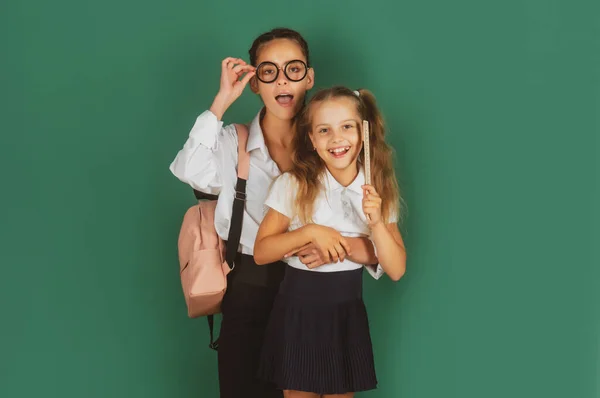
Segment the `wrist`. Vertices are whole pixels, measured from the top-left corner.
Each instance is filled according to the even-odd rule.
[[[209,110],[216,116],[218,120],[221,120],[225,112],[229,106],[228,102],[224,96],[220,91],[215,98]]]
[[[313,238],[313,232],[314,224],[309,224],[302,226],[300,229],[302,233],[302,238],[303,244],[307,244],[312,242]]]
[[[370,226],[372,234],[378,234],[387,229],[384,223],[381,220]]]

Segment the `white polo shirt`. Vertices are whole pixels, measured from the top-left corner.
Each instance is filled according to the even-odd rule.
[[[370,230],[362,207],[364,176],[362,168],[353,182],[347,187],[342,186],[331,174],[327,169],[322,176],[324,190],[316,196],[312,218],[313,223],[333,228],[343,236],[350,237],[365,237],[370,238]],[[291,219],[289,231],[295,230],[303,225],[296,214],[294,203],[298,188],[295,178],[288,173],[284,173],[274,181],[264,204]],[[364,266],[346,259],[341,262],[323,265],[314,269],[310,269],[300,261],[298,257],[292,257],[284,260],[291,266],[295,268],[317,272],[329,272],[355,270]],[[367,271],[377,280],[385,273],[379,264],[376,270],[366,266]],[[397,222],[397,217],[394,213],[388,222]]]

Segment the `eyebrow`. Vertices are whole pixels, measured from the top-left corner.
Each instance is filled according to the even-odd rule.
[[[353,122],[357,124],[358,124],[357,120],[355,119],[348,119],[341,122],[339,123],[342,124],[349,122]],[[329,126],[332,124],[328,123],[322,123],[315,126],[315,128],[317,128],[323,126]]]
[[[262,63],[267,62],[273,63],[279,67],[280,67],[283,65],[292,61],[300,60],[306,63],[306,62],[304,59],[300,58],[292,58],[285,61],[281,64],[280,64],[277,62],[269,60],[265,60],[258,62],[258,59],[257,62],[257,66]]]

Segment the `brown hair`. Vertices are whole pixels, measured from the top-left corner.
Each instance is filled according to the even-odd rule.
[[[325,171],[325,164],[314,149],[308,134],[312,131],[312,110],[318,103],[337,98],[351,98],[355,103],[359,114],[362,120],[368,120],[370,125],[371,173],[373,186],[382,199],[382,219],[387,220],[394,212],[400,216],[399,206],[401,198],[393,164],[393,150],[385,141],[385,126],[383,118],[377,107],[376,100],[372,93],[364,89],[359,90],[359,97],[349,88],[338,86],[330,88],[321,90],[313,96],[300,114],[293,142],[294,148],[292,174],[298,184],[298,192],[295,205],[300,220],[305,223],[311,222],[315,199],[322,186],[321,178]],[[358,156],[358,162],[364,165],[364,147]],[[362,122],[358,128],[362,130]]]
[[[262,34],[255,39],[249,51],[250,61],[250,65],[256,66],[259,51],[262,46],[275,39],[288,39],[296,42],[300,47],[306,59],[306,64],[310,67],[309,51],[307,43],[300,33],[294,30],[287,28],[275,28]]]

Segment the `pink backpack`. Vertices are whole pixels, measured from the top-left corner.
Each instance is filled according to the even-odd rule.
[[[221,312],[221,303],[227,287],[227,276],[234,267],[234,260],[236,256],[240,238],[245,200],[245,185],[248,178],[250,156],[246,149],[248,131],[247,126],[236,124],[238,139],[238,163],[236,191],[232,209],[232,216],[227,243],[222,240],[217,233],[214,224],[214,218],[217,201],[216,197],[197,193],[198,203],[187,210],[184,216],[178,239],[178,250],[181,282],[189,318],[207,316],[211,341],[209,346],[214,349],[218,349],[218,343],[213,340],[214,315]],[[199,200],[207,197],[209,200]]]

